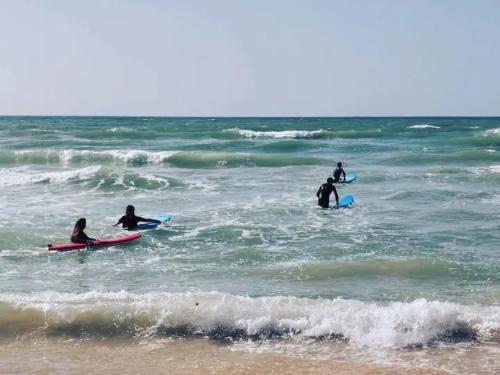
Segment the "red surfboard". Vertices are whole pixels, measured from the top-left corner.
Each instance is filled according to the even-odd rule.
[[[48,245],[48,251],[67,251],[79,249],[83,249],[89,247],[93,248],[98,247],[109,246],[122,243],[131,241],[140,238],[142,234],[131,234],[133,235],[106,240],[98,240],[90,243],[90,245],[86,243],[69,243],[57,245]]]

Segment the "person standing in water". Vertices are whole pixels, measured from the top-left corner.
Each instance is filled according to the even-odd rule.
[[[71,242],[76,243],[86,243],[88,244],[89,242],[96,241],[96,239],[88,237],[85,233],[84,230],[86,227],[86,219],[84,218],[80,218],[76,223],[73,230],[71,237]]]
[[[323,208],[329,208],[329,201],[330,195],[333,191],[335,195],[336,204],[338,205],[339,203],[339,199],[337,191],[335,186],[333,185],[334,181],[332,177],[329,177],[326,183],[322,184],[317,192],[318,201],[318,205],[322,207]]]
[[[153,219],[142,218],[135,215],[135,207],[132,205],[127,205],[125,215],[120,218],[118,222],[113,226],[116,226],[122,223],[122,227],[128,230],[132,230],[132,229],[136,228],[139,222],[146,222],[158,224],[161,224],[161,221]]]
[[[338,161],[336,169],[334,170],[333,175],[334,183],[336,183],[341,182],[346,180],[346,177],[345,172],[342,167],[342,163]],[[340,180],[340,177],[343,176],[342,180]]]

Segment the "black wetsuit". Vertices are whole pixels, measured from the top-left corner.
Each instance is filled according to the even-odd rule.
[[[334,185],[329,183],[325,183],[320,186],[320,187],[317,193],[318,201],[318,205],[322,207],[323,208],[329,208],[329,198],[331,193],[334,192],[335,196],[336,202],[338,202],[338,194],[336,189]]]
[[[76,243],[86,243],[90,241],[95,241],[95,239],[93,238],[88,237],[85,233],[86,232],[81,231],[80,233],[71,236],[71,242]]]
[[[144,218],[136,216],[131,217],[129,216],[123,215],[119,220],[117,224],[122,224],[123,228],[129,229],[133,229],[138,226],[138,222],[149,222],[158,224],[162,223],[159,220],[149,219]]]
[[[342,167],[338,167],[334,170],[333,174],[334,182],[340,182],[340,178],[342,174],[343,176],[343,180],[347,179],[346,178],[345,176],[345,172]]]

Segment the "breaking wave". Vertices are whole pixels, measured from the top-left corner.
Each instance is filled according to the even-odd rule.
[[[6,294],[0,295],[0,334],[7,335],[30,334],[37,331],[43,334],[79,337],[110,336],[140,337],[149,336],[198,336],[224,340],[279,338],[291,336],[309,338],[343,340],[355,345],[373,347],[404,347],[444,342],[500,340],[500,306],[465,305],[420,299],[409,302],[395,302],[384,304],[367,303],[355,300],[333,299],[316,299],[278,296],[253,298],[213,292],[199,293],[152,293],[139,295],[123,291],[106,293],[96,291],[82,294],[71,294],[48,292],[32,295]]]
[[[494,129],[489,129],[485,131],[482,133],[484,136],[499,135],[500,135],[500,128],[492,128]]]
[[[414,125],[406,127],[409,129],[425,129],[427,128],[438,129],[441,127],[428,124],[417,124],[419,125]]]
[[[39,171],[31,170],[25,167],[5,168],[0,177],[0,187],[5,187],[22,186],[40,184],[82,184],[87,187],[93,189],[109,190],[113,191],[118,190],[134,190],[138,189],[151,190],[167,187],[171,184],[167,179],[157,176],[115,169],[107,168],[106,169],[99,165],[76,169],[53,171]]]
[[[161,151],[155,152],[139,150],[128,151],[122,150],[95,151],[89,150],[79,150],[65,149],[61,150],[51,149],[43,150],[40,149],[36,150],[10,151],[0,151],[0,164],[57,164],[68,165],[72,164],[109,163],[116,163],[137,165],[144,164],[160,164],[176,152],[174,151]]]
[[[331,139],[335,138],[348,139],[379,138],[383,137],[387,135],[380,128],[372,129],[346,129],[326,130],[322,129],[316,130],[293,130],[271,131],[260,131],[236,128],[222,130],[222,134],[226,134],[246,138],[279,139],[301,139],[305,140],[316,139]]]
[[[302,130],[296,130],[274,131],[258,131],[235,128],[223,130],[225,132],[234,133],[247,138],[283,138],[304,139],[324,138],[327,134],[323,129],[310,131]]]
[[[57,164],[65,166],[88,164],[111,164],[139,166],[149,164],[163,164],[167,166],[186,168],[210,168],[253,166],[266,167],[280,167],[292,165],[311,165],[322,163],[321,159],[309,157],[280,155],[224,152],[206,151],[146,151],[142,150],[126,151],[118,150],[100,151],[78,150],[31,150],[27,151],[6,151],[0,152],[0,165],[32,165]]]

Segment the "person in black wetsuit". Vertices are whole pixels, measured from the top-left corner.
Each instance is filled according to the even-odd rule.
[[[337,168],[334,170],[333,175],[334,183],[337,183],[345,180],[346,179],[345,172],[342,167],[342,163],[340,162],[337,163]],[[344,179],[340,180],[340,178],[342,175]]]
[[[124,229],[131,230],[136,228],[139,222],[147,222],[151,223],[160,224],[161,221],[153,219],[142,218],[135,215],[135,207],[132,205],[128,205],[126,208],[126,212],[124,216],[122,216],[119,220],[114,226],[121,224]]]
[[[335,199],[337,204],[339,203],[339,199],[338,194],[336,188],[333,184],[334,181],[332,177],[329,177],[326,183],[322,184],[317,192],[318,201],[318,205],[322,207],[323,208],[329,208],[329,198],[331,193],[334,192],[335,196]]]
[[[85,233],[84,230],[86,227],[86,219],[84,218],[80,218],[76,223],[73,230],[71,237],[71,242],[76,243],[88,243],[94,241],[96,241],[96,239],[88,237]]]

